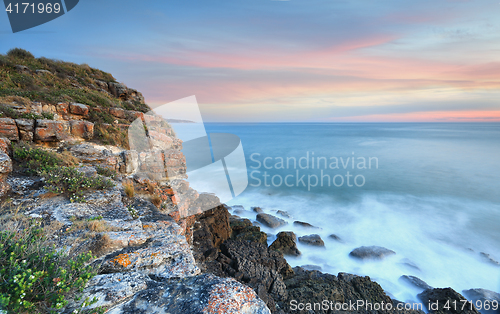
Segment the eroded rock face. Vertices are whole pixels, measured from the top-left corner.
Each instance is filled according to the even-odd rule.
[[[14,120],[10,118],[0,118],[0,137],[2,137],[7,138],[7,139],[16,141],[19,140],[18,128]]]
[[[11,142],[9,139],[2,137],[0,137],[0,152],[2,152],[10,156],[12,155],[12,149]]]
[[[219,313],[232,314],[266,314],[270,313],[264,302],[258,298],[255,292],[251,289],[230,278],[220,278],[210,274],[205,274],[199,276],[177,280],[172,280],[156,284],[155,286],[137,293],[134,298],[127,302],[110,310],[108,313],[113,314],[161,313],[217,314]]]
[[[20,138],[21,140],[30,142],[33,141],[34,135],[35,121],[31,119],[15,119],[19,132]]]
[[[429,289],[425,290],[417,296],[421,299],[425,306],[432,304],[437,304],[436,308],[428,307],[429,313],[444,314],[448,313],[459,314],[477,314],[479,313],[473,305],[472,308],[469,307],[463,308],[459,306],[456,308],[452,305],[454,301],[458,305],[464,304],[459,300],[465,300],[467,299],[451,288],[439,288],[435,289]],[[445,308],[446,304],[448,304],[449,308]]]
[[[90,122],[81,120],[72,120],[70,121],[71,133],[74,137],[75,136],[88,140],[92,139],[94,136],[94,124]]]
[[[377,246],[363,246],[353,250],[349,255],[356,258],[363,259],[382,259],[388,256],[396,254],[397,253],[393,251],[383,247]]]
[[[69,110],[71,114],[85,116],[89,114],[89,107],[86,105],[78,103],[73,103],[69,105]]]
[[[12,161],[8,155],[6,153],[0,152],[0,197],[1,197],[6,194],[6,192],[10,189],[10,185],[6,182],[8,174],[12,171]]]
[[[42,119],[38,119],[36,122],[36,127],[34,135],[34,140],[44,142],[51,142],[62,141],[66,139],[70,136],[70,126],[69,122],[65,121],[57,121]]]

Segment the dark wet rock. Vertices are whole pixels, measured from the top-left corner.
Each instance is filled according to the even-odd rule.
[[[386,248],[378,246],[363,246],[353,250],[349,255],[356,258],[363,259],[382,259],[386,257],[391,255],[396,254],[395,252]]]
[[[296,245],[296,235],[292,232],[279,232],[276,239],[270,246],[269,249],[272,250],[280,251],[281,252],[285,255],[297,256],[301,255],[301,253],[298,249]]]
[[[429,289],[433,289],[433,287],[429,286],[426,282],[415,276],[404,275],[400,277],[400,281],[401,280],[414,286],[420,288],[424,290]]]
[[[295,221],[294,220],[293,225],[296,226],[307,228],[321,229],[321,228],[314,226],[306,222],[299,221]]]
[[[275,212],[283,217],[288,218],[292,218],[290,214],[288,212],[281,210],[277,210],[279,211]]]
[[[267,243],[267,234],[261,231],[259,226],[255,226],[250,220],[246,219],[237,218],[231,217],[230,220],[230,224],[232,231],[232,238],[239,240],[244,240],[261,243],[263,244]]]
[[[400,263],[411,269],[420,271],[420,268],[412,261],[406,258],[405,258],[401,260]]]
[[[317,265],[312,265],[309,264],[305,265],[299,266],[305,270],[314,271],[321,271],[322,269],[322,267]]]
[[[259,213],[263,213],[263,209],[259,207],[253,207],[251,208],[254,212]]]
[[[500,294],[493,291],[479,288],[477,289],[462,290],[463,295],[475,304],[479,301],[482,305],[489,304],[490,310],[486,310],[482,309],[480,313],[487,314],[491,314],[498,313],[498,310],[493,310],[492,307],[494,303],[492,302],[496,301],[495,305],[496,304],[500,304]]]
[[[483,260],[491,264],[498,266],[500,266],[500,263],[492,257],[491,256],[490,254],[483,252],[481,252],[480,255]]]
[[[310,245],[314,246],[318,246],[323,247],[325,246],[324,242],[318,234],[311,234],[313,235],[309,235],[303,236],[298,238],[299,242]]]
[[[466,300],[466,298],[451,288],[439,288],[435,289],[429,289],[425,290],[421,293],[417,295],[422,301],[424,305],[428,307],[429,313],[444,314],[450,313],[457,314],[477,314],[479,313],[474,306],[470,310],[470,303],[469,307],[462,309],[462,304],[461,300]],[[429,308],[428,305],[436,304],[437,303],[437,308]],[[454,301],[457,305],[457,308],[453,307]],[[446,304],[450,307],[449,309],[445,308]]]
[[[206,274],[180,280],[173,280],[154,284],[149,288],[138,293],[129,301],[111,310],[107,313],[114,314],[161,313],[175,313],[204,314],[208,313],[247,314],[266,314],[270,313],[264,302],[259,298],[253,290],[230,278],[220,278],[210,274]]]
[[[269,214],[261,213],[259,213],[256,219],[263,224],[271,228],[277,228],[281,226],[285,225],[288,223],[286,221],[276,217]]]
[[[338,236],[336,234],[332,234],[327,237],[330,239],[335,240],[339,242],[342,242],[342,239]]]
[[[322,273],[318,271],[309,271],[299,267],[294,268],[295,275],[285,280],[288,293],[288,300],[284,301],[278,302],[279,306],[287,313],[299,313],[303,314],[322,313],[387,313],[424,314],[420,311],[368,311],[363,308],[356,310],[350,310],[342,312],[317,310],[301,311],[291,309],[291,303],[293,299],[298,303],[320,303],[326,300],[336,303],[352,303],[356,304],[358,300],[374,304],[384,302],[384,304],[393,303],[393,301],[376,282],[371,281],[369,277],[363,277],[350,274],[339,273],[338,276]]]

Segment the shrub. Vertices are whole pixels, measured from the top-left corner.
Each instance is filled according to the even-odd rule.
[[[96,169],[97,173],[100,175],[114,179],[118,176],[118,173],[110,168],[97,166]]]
[[[83,193],[88,190],[99,190],[113,187],[115,185],[112,181],[101,176],[93,177],[89,177],[84,174],[73,167],[59,167],[55,168],[51,168],[40,173],[45,178],[46,188],[48,191],[53,193],[64,194],[69,197],[71,202],[85,202],[85,198],[83,197]]]
[[[34,148],[23,142],[16,144],[12,144],[13,151],[13,155],[14,159],[20,162],[25,162],[25,171],[29,174],[39,174],[50,169],[64,164],[63,160],[56,155],[58,154],[39,148]]]
[[[161,203],[162,205],[162,200],[160,196],[156,194],[154,194],[151,198],[151,202],[158,208],[160,208]]]
[[[31,53],[28,51],[21,48],[13,48],[7,52],[7,56],[11,57],[12,58],[29,59],[33,59],[35,58],[32,53]]]
[[[123,182],[123,185],[122,183],[126,195],[130,198],[134,197],[135,193],[135,189],[132,181],[125,181],[127,182]]]
[[[7,231],[0,231],[0,307],[10,313],[22,313],[27,312],[34,313],[55,312],[66,305],[70,296],[79,295],[88,281],[97,273],[88,263],[92,258],[91,253],[85,253],[72,257],[57,251],[55,247],[48,245],[46,237],[37,224],[32,223],[26,228],[21,228],[15,232]],[[83,306],[93,303],[85,300]]]
[[[136,209],[131,205],[127,206],[127,208],[129,212],[133,219],[135,219],[139,218],[139,215]]]

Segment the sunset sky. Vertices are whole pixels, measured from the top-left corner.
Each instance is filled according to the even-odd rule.
[[[51,22],[24,32],[12,34],[6,12],[0,14],[0,53],[6,53],[10,48],[19,47],[29,50],[36,56],[88,64],[111,73],[120,81],[142,92],[152,107],[195,94],[206,121],[275,121],[372,122],[437,121],[500,121],[500,1],[434,0],[409,1],[405,0],[356,1],[344,0],[293,0],[287,1],[253,0],[154,1],[82,0],[71,12]]]

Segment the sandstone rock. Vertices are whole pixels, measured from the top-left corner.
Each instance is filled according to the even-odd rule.
[[[323,247],[325,246],[324,242],[318,234],[311,234],[313,235],[309,235],[303,236],[298,238],[299,242],[310,245],[314,246],[318,246]]]
[[[108,86],[107,82],[100,80],[94,80],[95,84],[100,87],[100,88],[104,90],[108,90]]]
[[[10,158],[6,153],[0,152],[0,197],[4,196],[8,191],[10,189],[10,185],[7,182],[7,178],[8,174],[12,171],[12,162]]]
[[[131,120],[139,119],[144,120],[144,113],[142,112],[129,110],[127,113],[127,118]]]
[[[139,166],[139,159],[137,151],[124,150],[122,153],[123,162],[125,166],[124,171],[127,174],[133,174],[138,170]]]
[[[49,75],[53,76],[54,74],[51,72],[47,70],[39,69],[38,69],[35,71],[37,75]]]
[[[70,129],[69,122],[65,121],[60,121],[46,120],[40,119],[36,121],[36,126],[34,134],[34,139],[39,141],[46,142],[61,141],[67,139],[70,135]]]
[[[16,70],[21,73],[31,74],[32,72],[27,66],[21,65],[15,65]]]
[[[363,259],[382,259],[386,257],[391,255],[396,254],[395,252],[386,248],[378,246],[363,246],[353,250],[349,255],[356,258]]]
[[[18,128],[14,120],[10,118],[0,118],[0,137],[2,137],[15,141],[19,140]]]
[[[0,175],[10,173],[12,170],[12,162],[10,158],[6,153],[0,152]]]
[[[423,301],[424,306],[428,306],[429,304],[437,302],[438,308],[436,311],[428,307],[429,313],[435,313],[444,314],[448,313],[461,314],[480,314],[473,305],[472,309],[469,307],[463,308],[463,310],[461,306],[454,307],[452,302],[456,302],[456,304],[464,304],[460,301],[467,299],[451,288],[439,288],[435,289],[429,289],[425,290],[417,296]],[[448,310],[444,305],[448,304]]]
[[[69,105],[69,110],[71,114],[85,116],[89,114],[89,107],[86,105],[78,103],[73,103]]]
[[[303,228],[308,228],[321,229],[321,228],[314,226],[306,222],[298,221],[294,221],[293,225],[296,226],[305,227]]]
[[[20,139],[24,141],[32,142],[34,137],[34,135],[35,121],[31,119],[16,119],[15,121],[19,131]]]
[[[89,143],[81,143],[83,144],[76,145],[70,148],[70,152],[83,163],[95,164],[96,165],[107,166],[111,169],[115,170],[121,157],[115,156],[110,150],[104,149],[100,146]]]
[[[65,103],[58,103],[56,107],[56,112],[61,115],[64,116],[66,116],[69,112],[69,104]]]
[[[126,113],[124,109],[120,108],[110,108],[109,111],[109,113],[115,117],[123,119],[127,118],[126,117]]]
[[[110,91],[112,95],[118,98],[126,98],[128,88],[124,85],[119,83],[109,82],[108,85]]]
[[[177,280],[171,280],[163,283],[159,283],[151,288],[140,292],[135,295],[133,299],[121,305],[110,310],[108,313],[113,314],[122,314],[143,313],[147,309],[147,313],[168,313],[213,314],[221,313],[230,314],[269,314],[270,312],[263,301],[259,298],[253,290],[239,283],[235,280],[230,278],[220,278],[210,274],[205,274],[199,276]]]
[[[72,120],[70,121],[71,133],[72,135],[88,140],[92,139],[94,135],[94,124],[90,122],[81,120]]]
[[[281,219],[276,217],[269,214],[261,213],[259,213],[256,218],[257,220],[258,221],[271,228],[276,228],[287,224],[287,222]]]
[[[181,278],[199,274],[200,270],[197,266],[185,237],[182,234],[181,228],[174,222],[163,222],[168,225],[169,229],[164,229],[171,231],[158,232],[145,243],[137,247],[129,247],[107,256],[104,263],[101,268],[103,272],[108,273],[131,271],[141,272],[155,277],[165,279],[174,277]]]
[[[426,282],[417,277],[413,276],[404,275],[400,277],[401,280],[414,286],[420,288],[424,290],[429,289],[433,289],[433,287],[429,286]]]
[[[9,139],[2,137],[0,137],[0,152],[2,152],[10,156],[12,155],[12,151],[11,142]]]
[[[277,234],[277,239],[270,245],[269,249],[279,251],[286,255],[298,256],[302,254],[301,253],[298,249],[296,245],[296,235],[292,232],[281,232]]]
[[[149,131],[149,138],[153,149],[162,150],[167,150],[171,148],[173,143],[173,138],[163,133],[158,132],[154,131]]]
[[[90,280],[83,292],[84,297],[88,297],[91,301],[94,297],[99,301],[83,309],[87,310],[99,307],[111,307],[120,303],[130,298],[140,291],[147,289],[149,284],[153,282],[148,276],[137,272],[129,272],[125,273],[120,273],[97,275]],[[72,310],[74,307],[68,307]]]

